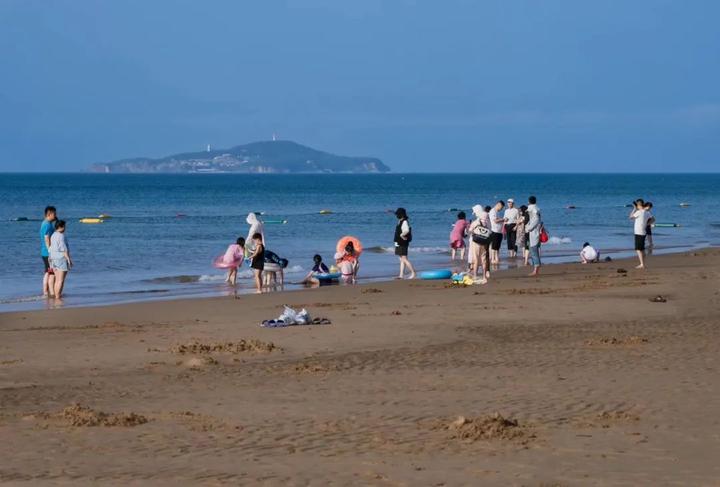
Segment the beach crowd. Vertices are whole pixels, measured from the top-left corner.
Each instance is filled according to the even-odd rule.
[[[490,278],[492,269],[499,264],[504,241],[507,259],[521,262],[532,267],[529,277],[538,277],[542,266],[541,247],[549,238],[536,197],[529,196],[526,204],[516,206],[514,199],[499,200],[492,206],[474,205],[471,220],[464,211],[459,211],[449,235],[450,258],[454,262],[459,258],[461,271],[454,274],[475,284],[486,284]],[[227,271],[226,282],[233,287],[237,284],[238,269],[246,263],[252,270],[254,286],[257,293],[284,286],[284,272],[289,262],[267,248],[263,221],[252,211],[245,220],[249,226],[247,237],[239,237],[211,263],[215,268]],[[61,300],[67,276],[73,265],[66,233],[66,222],[59,219],[55,206],[46,206],[40,229],[41,253],[44,269],[42,288],[44,296]],[[312,269],[299,284],[314,286],[335,282],[352,285],[357,282],[363,245],[356,237],[346,236],[338,241],[332,264],[329,268],[318,253],[314,255]],[[656,220],[651,212],[653,204],[637,198],[633,203],[629,218],[633,221],[634,249],[639,260],[638,269],[644,268],[646,250],[653,247],[652,230]],[[419,276],[409,257],[409,250],[414,235],[407,210],[401,207],[395,210],[394,251],[399,260],[399,271],[397,279],[413,279]],[[600,251],[585,241],[579,254],[579,259],[582,264],[600,262]],[[430,273],[420,273],[421,278]]]

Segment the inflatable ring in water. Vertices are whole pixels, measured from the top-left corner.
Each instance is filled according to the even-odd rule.
[[[243,259],[237,259],[233,261],[228,263],[224,262],[224,255],[217,256],[212,262],[212,266],[218,269],[226,269],[235,268],[241,266],[243,262]]]
[[[442,269],[438,270],[424,271],[419,273],[419,278],[425,280],[429,280],[450,279],[452,276],[452,271],[448,269]]]
[[[339,273],[327,273],[317,274],[313,276],[321,282],[328,282],[340,279],[341,273],[337,272]]]
[[[356,254],[359,256],[363,250],[362,243],[356,237],[352,236],[343,236],[338,242],[336,246],[336,251],[339,253],[344,253],[346,247],[348,243],[352,243]]]

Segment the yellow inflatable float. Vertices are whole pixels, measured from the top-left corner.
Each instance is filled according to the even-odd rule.
[[[105,221],[103,219],[99,218],[81,218],[78,222],[85,224],[97,224],[102,223]]]

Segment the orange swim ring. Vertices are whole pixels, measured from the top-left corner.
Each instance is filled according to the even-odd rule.
[[[346,256],[349,257],[359,257],[363,250],[362,244],[359,239],[353,236],[343,236],[338,242],[335,250],[339,253],[345,254],[348,244],[352,244],[354,251],[354,256]]]

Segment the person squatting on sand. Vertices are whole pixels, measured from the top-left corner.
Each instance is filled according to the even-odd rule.
[[[470,259],[470,270],[472,278],[479,284],[486,284],[489,276],[488,248],[492,238],[492,233],[490,229],[488,214],[481,205],[475,205],[472,209],[473,214],[476,218],[471,222],[468,232],[470,236],[470,245],[469,249]]]
[[[647,228],[649,224],[650,214],[646,208],[645,203],[642,199],[638,199],[632,203],[634,207],[629,216],[629,219],[634,220],[634,247],[639,260],[639,265],[635,268],[640,269],[645,268],[645,258],[644,254],[645,250],[645,243],[647,235]]]
[[[600,253],[592,246],[587,242],[585,242],[580,253],[581,264],[594,263],[599,262],[600,258]]]
[[[50,257],[49,250],[51,243],[51,237],[54,231],[54,224],[57,218],[56,208],[53,206],[46,206],[44,213],[44,218],[40,227],[41,256],[44,266],[44,271],[42,287],[43,297],[51,297],[54,292],[55,277],[50,262]]]
[[[55,230],[50,239],[51,242],[49,250],[50,260],[55,277],[54,290],[54,297],[58,299],[62,298],[62,295],[67,273],[69,272],[73,265],[68,244],[65,235],[66,223],[62,220],[57,220],[55,224]]]
[[[540,252],[540,237],[543,225],[540,210],[537,205],[537,200],[535,196],[530,196],[528,199],[528,208],[529,220],[526,226],[529,238],[529,250],[531,262],[534,270],[529,274],[530,277],[539,275],[541,265]]]
[[[457,219],[451,231],[450,236],[451,260],[455,260],[456,256],[456,251],[460,249],[460,261],[464,260],[465,256],[465,240],[469,223],[466,219],[466,214],[464,211],[460,211],[457,215]]]
[[[404,279],[406,266],[410,273],[408,279],[414,279],[416,275],[413,267],[408,258],[409,245],[412,240],[412,231],[406,210],[401,207],[394,212],[398,220],[396,225],[394,237],[395,253],[399,258],[400,263],[398,279]]]

